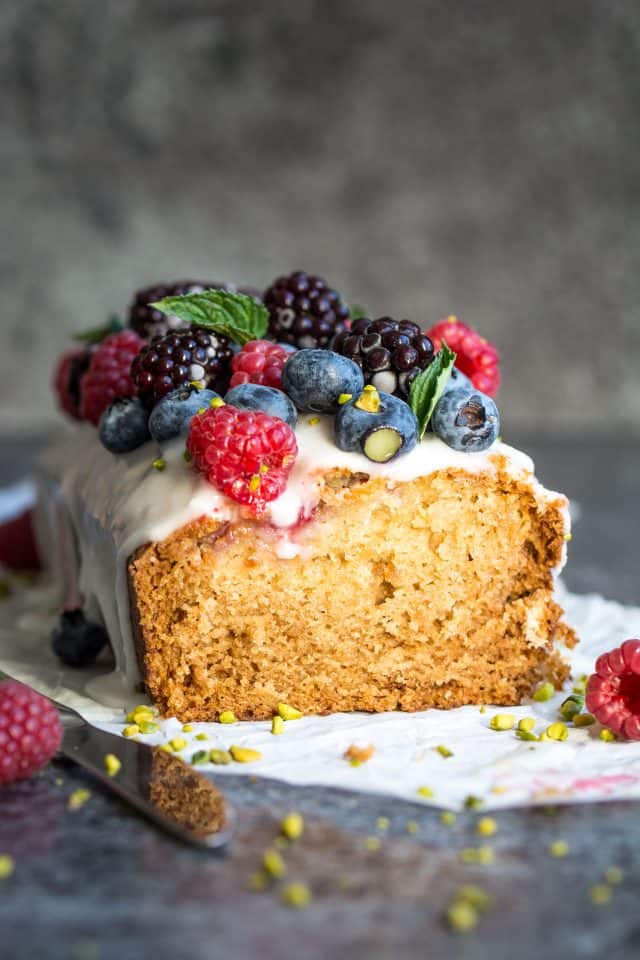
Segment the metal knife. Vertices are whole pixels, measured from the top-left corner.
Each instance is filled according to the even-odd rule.
[[[193,845],[210,849],[220,849],[229,843],[235,827],[235,811],[211,780],[177,757],[160,748],[117,736],[92,726],[74,710],[48,697],[58,711],[63,725],[63,738],[59,752],[89,771],[107,787],[169,833]],[[114,754],[121,763],[115,776],[109,775],[105,766],[106,754]],[[0,680],[7,675],[0,671]]]

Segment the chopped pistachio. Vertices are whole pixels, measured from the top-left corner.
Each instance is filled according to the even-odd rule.
[[[280,826],[281,832],[290,840],[297,840],[302,836],[304,829],[304,820],[301,814],[297,812],[289,812],[282,820]]]
[[[548,726],[545,732],[548,738],[555,741],[565,741],[568,737],[568,730],[566,726],[563,722],[557,722]]]
[[[152,720],[155,715],[151,707],[144,705],[139,705],[127,714],[126,719],[128,723],[133,723],[138,724],[143,720]]]
[[[104,756],[104,765],[107,773],[111,778],[117,775],[121,768],[121,762],[118,757],[110,753]]]
[[[226,765],[232,762],[232,757],[230,752],[222,749],[211,749],[209,752],[209,759],[212,764],[221,765]]]
[[[534,733],[526,730],[516,729],[515,734],[517,739],[525,741],[537,741],[541,738]]]
[[[152,464],[153,468],[159,471],[163,471],[166,467],[166,460],[163,458],[156,458]]]
[[[376,387],[370,384],[365,386],[359,398],[355,401],[354,406],[368,413],[378,413],[381,401]]]
[[[459,888],[456,897],[456,901],[463,901],[469,904],[479,911],[485,911],[491,906],[491,898],[489,894],[481,888],[475,885],[464,885]]]
[[[220,723],[225,724],[232,724],[237,722],[237,719],[233,711],[229,710],[225,710],[220,713],[218,719]]]
[[[519,732],[520,731],[530,733],[534,730],[536,722],[535,718],[530,717],[526,717],[519,720],[517,728]]]
[[[236,745],[230,746],[229,751],[234,761],[241,763],[249,763],[262,759],[262,755],[259,751],[249,748]]]
[[[606,742],[612,742],[617,739],[616,735],[611,730],[607,728],[603,728],[599,734],[599,739]]]
[[[548,848],[550,855],[556,858],[564,858],[569,854],[570,850],[569,844],[564,840],[560,839],[552,842]]]
[[[0,854],[0,881],[9,879],[15,871],[15,863],[12,857],[7,854]]]
[[[280,897],[283,903],[288,906],[298,909],[302,909],[308,907],[312,899],[312,895],[308,886],[302,883],[291,883],[286,885],[281,889]]]
[[[185,739],[180,737],[176,737],[169,740],[168,744],[172,751],[176,752],[180,752],[188,746],[188,741]]]
[[[429,798],[434,797],[434,792],[432,788],[428,786],[421,786],[417,788],[417,794],[422,797]]]
[[[221,407],[225,405],[225,401],[220,397],[215,397],[209,401],[209,407],[216,409]]]
[[[597,721],[594,715],[590,713],[582,713],[574,716],[573,720],[574,726],[580,728],[592,725]]]
[[[280,878],[286,874],[286,866],[279,852],[272,848],[265,851],[262,858],[263,867],[270,876],[277,879]]]
[[[468,795],[465,799],[464,805],[466,809],[477,809],[481,807],[484,803],[483,799],[474,795]]]
[[[448,826],[452,826],[456,821],[456,814],[452,811],[443,811],[440,815],[440,820],[443,825]]]
[[[198,750],[192,755],[191,760],[192,765],[198,765],[203,764],[209,762],[209,751],[205,750]]]
[[[559,712],[563,719],[570,722],[576,715],[580,713],[584,705],[584,697],[577,694],[572,694],[564,700],[559,708]]]
[[[475,848],[474,847],[464,848],[460,853],[460,858],[464,863],[469,864],[490,865],[494,860],[494,852],[492,848],[488,846],[482,846]]]
[[[182,727],[182,732],[188,733],[193,732],[194,728],[193,724],[189,723],[185,723]]]
[[[555,687],[551,682],[547,681],[538,686],[533,695],[533,700],[539,702],[544,702],[549,700],[555,695]]]
[[[140,727],[136,724],[130,724],[125,726],[122,732],[124,737],[128,738],[135,737],[140,731]]]
[[[160,726],[156,722],[149,720],[142,720],[139,725],[139,732],[143,734],[152,734],[156,733],[160,731]]]
[[[622,883],[624,879],[624,874],[620,867],[615,866],[611,866],[604,871],[604,879],[607,885],[618,885]]]
[[[480,714],[485,714],[487,709],[485,705],[481,705],[479,709]]]
[[[515,717],[511,714],[503,713],[505,714],[496,714],[491,719],[489,725],[492,730],[499,731],[504,731],[511,730],[515,724]]]
[[[376,851],[380,849],[381,845],[381,841],[379,837],[375,836],[368,836],[365,841],[365,845],[368,850],[372,851]]]
[[[376,819],[376,828],[382,831],[388,830],[390,825],[390,821],[388,817],[381,816]]]
[[[315,416],[308,419],[308,424],[313,426],[318,424],[319,422],[320,424],[320,417],[316,416]]]
[[[352,399],[352,394],[348,393],[341,393],[338,398],[338,404],[343,405]]]
[[[76,810],[80,808],[89,800],[91,793],[87,788],[77,788],[69,797],[67,803],[68,808],[71,810]]]
[[[277,715],[272,718],[272,724],[271,733],[275,735],[282,735],[285,731],[285,722],[281,716]]]
[[[251,874],[250,874],[247,880],[247,886],[249,890],[256,892],[260,892],[265,890],[269,883],[269,876],[263,871],[257,871]]]
[[[592,904],[600,906],[608,904],[612,898],[613,892],[610,886],[606,884],[596,884],[591,887],[589,891],[589,898]]]
[[[479,835],[486,836],[490,836],[496,833],[498,829],[498,825],[494,819],[490,817],[481,817],[476,824],[476,831]]]
[[[454,756],[454,752],[444,745],[439,745],[434,749],[444,758],[449,758]]]
[[[207,741],[209,740],[209,736],[206,732],[202,732],[195,735],[195,739],[199,741]]]
[[[419,832],[419,824],[415,821],[411,820],[406,823],[406,830],[408,834],[414,835]]]
[[[502,795],[508,792],[508,788],[504,785],[496,784],[490,790],[491,793],[495,795]]]
[[[478,921],[478,912],[472,904],[465,900],[461,900],[455,899],[448,907],[445,914],[445,918],[449,927],[456,932],[461,933],[466,933],[474,929]]]
[[[303,713],[295,708],[285,703],[279,703],[277,709],[279,716],[286,721],[296,720],[303,717]]]

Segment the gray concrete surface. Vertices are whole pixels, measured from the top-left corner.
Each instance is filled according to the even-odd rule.
[[[278,273],[301,266],[324,274],[347,295],[378,313],[404,314],[428,324],[455,311],[500,344],[504,359],[503,411],[513,427],[640,435],[639,211],[640,9],[634,0],[586,0],[448,3],[443,0],[262,0],[247,5],[226,0],[117,0],[4,0],[0,7],[0,106],[4,117],[0,151],[3,239],[0,251],[0,400],[3,430],[35,430],[54,416],[48,389],[49,370],[68,332],[97,323],[111,310],[123,310],[136,286],[187,275],[249,281],[263,287]]]

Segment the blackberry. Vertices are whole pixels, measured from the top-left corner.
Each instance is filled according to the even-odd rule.
[[[154,339],[142,349],[133,362],[131,372],[138,394],[148,406],[152,406],[157,400],[186,383],[198,383],[203,388],[210,388],[223,395],[227,391],[231,374],[232,347],[228,338],[205,329],[192,326],[188,329],[176,331]]]
[[[233,285],[216,282],[186,281],[177,281],[172,283],[158,284],[137,291],[129,309],[128,324],[133,329],[143,338],[150,339],[156,336],[162,336],[168,332],[188,327],[188,323],[175,316],[167,316],[149,305],[166,297],[180,296],[191,293],[201,292],[206,289],[217,289],[233,291],[236,289]],[[259,298],[259,293],[252,288],[246,288],[240,287],[240,292]]]
[[[269,335],[276,341],[293,345],[299,348],[326,348],[334,335],[346,329],[349,312],[348,308],[336,291],[330,288],[323,279],[297,270],[290,275],[278,278],[265,292],[262,299],[270,314]]]
[[[418,325],[408,320],[397,321],[388,316],[373,320],[363,317],[353,321],[349,330],[337,333],[331,344],[331,349],[351,359],[362,368],[365,384],[371,384],[381,391],[407,399],[411,382],[419,372],[429,366],[434,356],[434,349],[431,340],[423,333]]]

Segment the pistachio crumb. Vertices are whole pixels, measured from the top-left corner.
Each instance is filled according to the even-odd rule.
[[[156,733],[160,731],[160,726],[156,722],[149,720],[142,720],[139,725],[139,732],[143,734],[152,734]]]
[[[559,710],[561,717],[568,722],[572,721],[576,715],[580,713],[584,705],[584,696],[577,694],[571,694],[561,703]]]
[[[146,705],[138,705],[126,715],[126,722],[138,724],[144,720],[153,720],[155,715],[153,709]]]
[[[266,890],[269,882],[269,876],[263,871],[255,871],[254,873],[250,874],[247,880],[247,886],[250,891],[259,892]]]
[[[589,898],[592,904],[599,906],[608,904],[612,898],[613,892],[610,886],[606,884],[596,884],[589,888]]]
[[[185,739],[180,737],[176,737],[169,740],[168,744],[172,751],[176,752],[180,752],[188,746],[188,741]]]
[[[486,714],[487,709],[485,705],[481,705],[479,709],[480,714]]]
[[[464,848],[460,853],[460,858],[463,863],[469,864],[488,865],[494,862],[494,852],[492,848],[488,846],[481,846],[477,847],[472,847]]]
[[[263,866],[268,875],[276,879],[280,878],[286,874],[286,866],[279,852],[275,848],[270,848],[264,852],[262,859]]]
[[[121,762],[118,757],[111,753],[104,756],[104,765],[107,773],[111,778],[117,775],[121,768]]]
[[[419,796],[427,798],[434,798],[434,792],[432,788],[428,786],[419,786],[416,791]]]
[[[617,739],[616,735],[611,730],[607,728],[603,728],[599,734],[599,739],[606,742],[612,742]]]
[[[477,796],[473,795],[468,795],[465,799],[464,805],[466,809],[477,809],[481,807],[484,803],[483,799]]]
[[[320,417],[316,416],[315,416],[308,419],[308,424],[313,426],[318,424],[319,422],[320,424]]]
[[[514,715],[506,713],[501,713],[493,716],[490,721],[489,724],[490,729],[497,731],[507,731],[512,729],[515,724],[515,719]]]
[[[594,715],[590,713],[582,713],[573,717],[573,722],[575,727],[580,728],[589,726],[593,725],[597,721]]]
[[[0,854],[0,881],[9,879],[13,875],[15,868],[15,861],[9,854]]]
[[[406,823],[406,830],[408,834],[413,835],[417,834],[419,831],[419,824],[415,821],[411,820]]]
[[[621,868],[614,866],[609,866],[604,873],[604,879],[607,885],[618,885],[622,883],[624,879],[624,873]]]
[[[136,736],[140,731],[140,727],[136,724],[130,724],[125,726],[122,732],[124,737],[129,738]]]
[[[200,765],[209,762],[209,751],[201,749],[197,751],[192,755],[191,760],[192,765]]]
[[[288,812],[282,820],[280,826],[281,831],[288,840],[297,840],[302,836],[304,829],[304,820],[301,814],[297,812]]]
[[[461,886],[458,891],[456,896],[456,900],[468,903],[480,912],[486,911],[491,906],[491,898],[489,894],[477,885],[470,884]]]
[[[312,898],[311,892],[307,885],[298,882],[288,884],[283,887],[280,894],[281,900],[286,905],[298,909],[304,909],[310,905]]]
[[[262,754],[257,750],[232,744],[229,749],[230,754],[234,761],[241,763],[249,763],[262,759]]]
[[[555,688],[552,682],[546,681],[538,686],[533,695],[533,700],[537,702],[544,702],[549,700],[555,695]]]
[[[490,792],[495,795],[502,795],[507,793],[508,789],[505,785],[496,784],[491,788]]]
[[[389,817],[381,816],[376,819],[376,827],[378,830],[385,831],[389,829],[390,823]]]
[[[209,740],[209,736],[206,732],[202,732],[195,735],[195,739],[199,741],[207,741]]]
[[[365,845],[368,850],[372,851],[376,851],[380,849],[381,845],[381,841],[379,837],[375,836],[368,836],[365,840]]]
[[[498,831],[498,826],[494,818],[488,817],[481,817],[476,824],[476,831],[479,835],[486,836],[494,835]]]
[[[519,720],[517,730],[530,733],[534,730],[536,722],[535,718],[530,717],[526,717]]]
[[[440,815],[440,820],[443,825],[448,826],[452,826],[456,821],[456,814],[452,811],[443,811]]]
[[[548,848],[550,855],[556,858],[564,858],[569,854],[570,850],[569,844],[564,840],[560,839],[552,842]]]
[[[194,728],[193,724],[189,723],[187,723],[182,726],[182,732],[188,733],[193,732]]]
[[[277,715],[272,718],[272,722],[271,733],[275,735],[282,735],[285,731],[285,722],[280,715]]]
[[[163,471],[166,467],[166,460],[163,458],[156,458],[152,464],[153,468],[159,471]]]
[[[222,749],[211,749],[209,752],[209,759],[212,764],[219,765],[226,765],[232,762],[232,757],[230,752]]]
[[[67,805],[70,810],[76,810],[80,808],[89,800],[91,793],[87,788],[79,788],[72,792],[68,799]]]
[[[455,899],[447,908],[445,914],[445,918],[448,925],[452,930],[458,933],[466,933],[474,929],[478,921],[478,913],[475,907],[467,901]]]
[[[277,712],[283,721],[290,721],[300,719],[303,717],[303,713],[295,708],[285,703],[278,703]]]
[[[347,393],[341,393],[338,398],[338,404],[343,405],[352,399],[353,394]]]
[[[449,758],[454,756],[454,752],[444,745],[439,745],[434,748],[443,758]]]
[[[225,710],[220,713],[218,719],[220,723],[225,724],[232,724],[237,722],[237,718],[232,710]]]
[[[548,726],[545,732],[548,738],[555,741],[565,741],[568,737],[568,730],[566,726],[563,722],[557,722]]]

